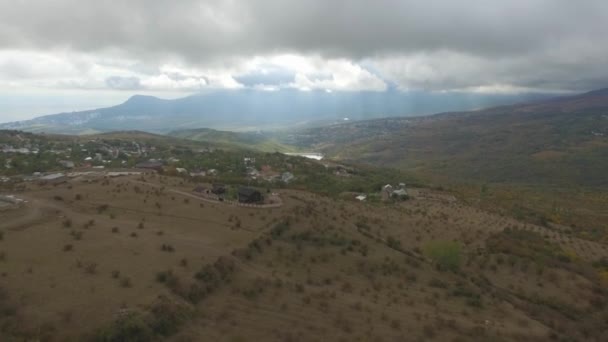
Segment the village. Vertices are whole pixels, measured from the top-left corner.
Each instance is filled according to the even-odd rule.
[[[362,186],[362,172],[356,168],[329,160],[322,160],[315,154],[311,157],[278,153],[264,153],[241,150],[236,151],[219,149],[209,146],[183,146],[145,139],[82,139],[76,140],[60,139],[44,140],[40,138],[33,139],[21,132],[8,137],[4,136],[0,140],[0,184],[37,182],[43,184],[60,184],[72,179],[87,179],[144,175],[150,173],[179,177],[195,184],[192,194],[216,201],[257,205],[276,205],[279,201],[271,189],[290,188],[309,189],[338,194],[351,193],[347,198],[360,201],[402,201],[410,198],[405,184],[392,177],[383,177],[375,172],[370,172],[365,176],[377,179]],[[392,179],[394,186],[386,183]]]

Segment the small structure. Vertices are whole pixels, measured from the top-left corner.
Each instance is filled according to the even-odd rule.
[[[66,168],[70,169],[75,167],[75,163],[73,161],[67,160],[62,160],[58,162],[65,168]]]
[[[392,185],[388,184],[387,184],[381,188],[381,194],[382,200],[386,200],[385,201],[390,199],[392,195],[393,189]]]
[[[59,184],[63,183],[67,181],[67,178],[65,174],[61,173],[54,173],[52,174],[44,175],[39,178],[40,182],[46,184]]]
[[[281,179],[284,183],[288,183],[296,177],[290,172],[284,172],[281,177]]]
[[[361,201],[365,201],[367,197],[368,196],[361,194],[363,195],[359,195],[355,197],[357,200]]]
[[[262,195],[259,191],[252,188],[245,187],[241,187],[238,191],[238,201],[242,203],[257,203],[262,201],[263,200]]]
[[[176,172],[179,174],[183,174],[187,175],[188,173],[187,169],[183,168],[176,168]]]
[[[150,161],[141,162],[136,164],[135,167],[141,169],[148,169],[158,171],[162,171],[163,167],[163,163],[159,161],[150,160]]]
[[[216,195],[222,195],[226,192],[226,188],[225,185],[217,183],[213,183],[212,186],[211,192]]]
[[[408,198],[408,194],[406,190],[404,189],[396,189],[398,190],[394,190],[391,195],[394,198],[401,199],[403,200]]]
[[[201,185],[200,185],[196,187],[192,190],[192,191],[196,193],[202,194],[206,192],[207,190],[206,188]]]
[[[202,170],[195,170],[189,173],[191,177],[202,177],[206,176],[206,172]]]

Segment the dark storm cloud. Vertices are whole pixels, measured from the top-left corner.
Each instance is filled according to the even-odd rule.
[[[328,0],[184,1],[137,0],[116,2],[72,0],[32,1],[25,0],[0,2],[0,49],[25,49],[62,48],[95,53],[102,51],[153,61],[161,61],[168,56],[179,57],[194,65],[222,65],[234,60],[279,53],[318,54],[327,58],[346,58],[354,61],[371,60],[386,78],[409,85],[432,88],[470,86],[498,83],[524,87],[532,86],[563,89],[591,87],[603,82],[608,73],[604,69],[608,62],[608,44],[604,43],[608,30],[608,2],[603,0],[574,1],[566,0],[506,0],[502,1],[470,0],[457,1],[449,0],[404,1],[390,0]],[[434,68],[427,73],[405,68],[405,63],[414,68]],[[420,56],[428,56],[428,61],[420,60]],[[394,65],[401,58],[402,67]]]

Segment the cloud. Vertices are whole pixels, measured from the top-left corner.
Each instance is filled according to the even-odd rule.
[[[124,90],[134,90],[141,89],[141,83],[139,77],[130,77],[112,76],[107,78],[106,78],[105,82],[108,87],[113,89]]]
[[[587,90],[608,85],[608,44],[604,44],[608,31],[608,2],[601,0],[576,1],[564,0],[500,0],[494,1],[468,0],[455,1],[449,0],[348,0],[259,0],[253,1],[221,0],[184,0],[180,1],[136,0],[116,2],[67,0],[41,1],[0,1],[0,86],[109,88],[118,90],[137,89],[190,91],[202,88],[231,87],[321,89],[350,91],[365,90],[383,91],[391,83],[403,90],[418,89],[433,91],[521,90],[542,91]]]
[[[235,80],[245,86],[280,86],[294,82],[295,78],[295,74],[293,70],[272,65],[268,65],[264,66],[261,66],[244,74],[235,76]]]

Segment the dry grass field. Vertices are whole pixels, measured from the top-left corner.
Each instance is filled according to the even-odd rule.
[[[137,341],[160,340],[189,341],[490,341],[600,340],[608,334],[606,279],[608,251],[605,244],[573,237],[559,226],[538,226],[488,212],[451,200],[452,196],[415,197],[407,202],[387,204],[344,201],[293,190],[281,190],[282,208],[257,209],[204,201],[185,195],[195,185],[178,178],[148,175],[113,178],[76,178],[57,186],[28,183],[25,191],[14,194],[28,202],[19,209],[0,211],[0,340],[91,341]]]

